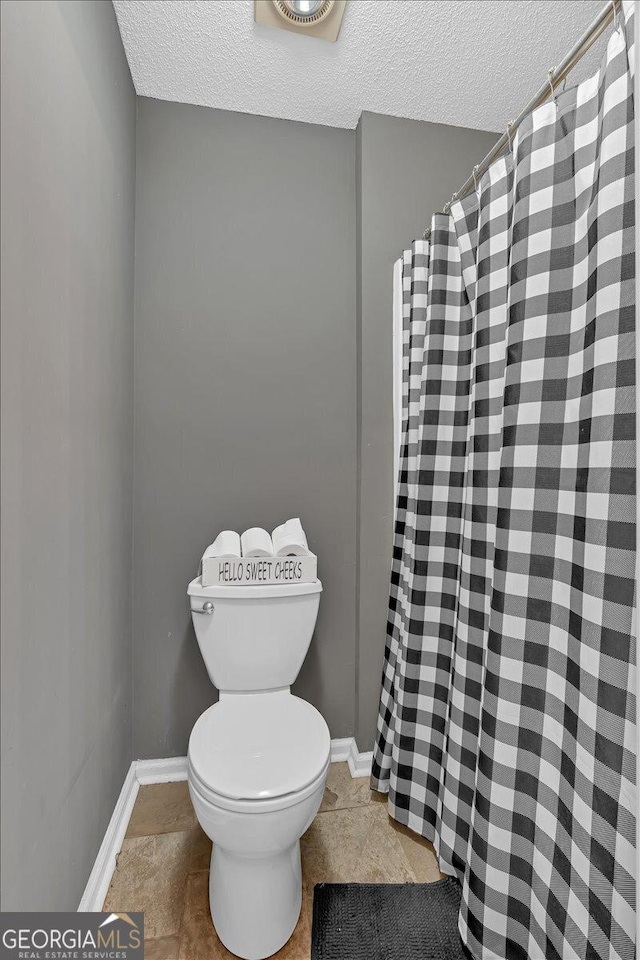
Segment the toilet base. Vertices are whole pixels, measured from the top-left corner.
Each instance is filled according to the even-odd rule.
[[[250,857],[230,853],[215,845],[212,851],[209,888],[211,915],[218,936],[228,950],[244,960],[263,960],[275,953],[286,943],[295,929],[301,910],[302,883],[299,841],[292,846],[274,856]]]

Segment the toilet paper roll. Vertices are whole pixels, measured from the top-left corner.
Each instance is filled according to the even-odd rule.
[[[285,522],[284,527],[287,535],[293,538],[293,539],[302,543],[308,548],[308,544],[305,532],[302,526],[300,518],[291,518]]]
[[[269,533],[263,528],[255,527],[244,531],[240,538],[243,557],[266,557],[273,556],[273,548],[272,539]]]
[[[285,531],[285,523],[278,525],[272,532],[271,537],[273,543],[274,538],[278,538],[283,536]]]
[[[308,556],[309,552],[307,540],[299,518],[292,518],[292,519],[274,529],[272,533],[272,539],[274,555],[278,557],[291,556]]]
[[[242,555],[241,550],[241,539],[237,532],[230,530],[224,530],[219,533],[215,540],[206,550],[202,557],[239,559]]]

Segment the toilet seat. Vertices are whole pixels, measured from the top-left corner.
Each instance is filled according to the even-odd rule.
[[[330,735],[325,720],[312,705],[294,696],[288,690],[258,694],[228,694],[202,714],[192,730],[188,751],[189,782],[204,799],[227,809],[260,811],[282,808],[296,803],[313,791],[324,776],[330,759]]]

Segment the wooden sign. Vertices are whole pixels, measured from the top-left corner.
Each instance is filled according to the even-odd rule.
[[[231,559],[225,558],[202,558],[202,586],[224,585],[229,586],[270,585],[288,583],[310,582],[317,579],[317,557],[312,554],[302,557],[271,557]]]

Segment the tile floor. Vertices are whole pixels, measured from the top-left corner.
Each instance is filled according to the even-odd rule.
[[[211,922],[208,903],[208,876],[211,844],[198,825],[185,782],[141,786],[103,909],[116,912],[137,911],[145,912],[145,960],[234,960],[218,939]],[[432,845],[388,818],[384,796],[370,791],[368,778],[352,779],[346,763],[332,763],[323,802],[315,821],[301,840],[303,879],[303,906],[298,924],[290,941],[276,954],[277,960],[309,960],[310,949],[313,885],[319,882],[429,882],[441,879]]]

